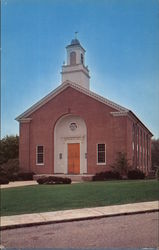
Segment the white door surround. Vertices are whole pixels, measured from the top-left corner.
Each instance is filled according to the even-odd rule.
[[[87,172],[87,130],[86,125],[84,121],[81,117],[69,114],[70,115],[65,115],[59,119],[56,123],[54,130],[54,173],[60,174],[65,173],[63,174],[68,174],[68,144],[71,143],[79,143],[80,145],[80,174],[86,174]]]

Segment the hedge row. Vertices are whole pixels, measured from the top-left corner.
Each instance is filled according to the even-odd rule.
[[[94,175],[92,180],[95,181],[100,181],[111,180],[115,179],[117,180],[121,179],[121,177],[119,173],[114,171],[105,171],[107,172],[103,172],[97,173]]]
[[[11,181],[22,181],[33,180],[33,175],[36,173],[30,172],[21,172],[17,173],[9,174],[6,175],[6,173],[1,171],[0,182],[0,184],[8,184],[10,180]]]
[[[97,173],[94,175],[92,180],[95,181],[99,181],[114,180],[118,180],[122,179],[122,177],[119,172],[111,171],[105,171],[107,172],[103,172]],[[145,178],[145,174],[142,171],[138,170],[129,170],[127,176],[127,178],[131,180],[136,179],[143,179]]]
[[[66,178],[53,176],[49,176],[47,177],[42,177],[38,179],[37,180],[38,184],[71,184],[71,182],[72,182],[70,178]]]
[[[34,174],[35,173],[31,172],[26,173],[22,172],[15,174],[10,175],[12,176],[6,176],[6,174],[2,172],[1,173],[0,180],[0,184],[8,184],[10,180],[11,181],[22,181],[33,180],[33,176]],[[104,172],[96,173],[96,175],[94,175],[92,180],[95,181],[117,180],[118,180],[122,179],[121,175],[117,172],[111,171],[106,171],[108,172]],[[42,177],[37,180],[38,183],[41,184],[71,184],[71,180],[70,178],[66,178],[53,176],[50,176],[46,177]],[[132,179],[130,180],[137,179],[143,179],[145,178],[145,174],[142,171],[138,170],[130,170],[127,175],[128,179]]]
[[[131,180],[136,179],[144,179],[145,177],[145,175],[142,171],[138,170],[132,170],[128,171],[128,176],[127,174],[128,178],[129,179],[133,179]]]
[[[0,185],[4,184],[8,184],[9,182],[8,178],[4,176],[0,176]]]

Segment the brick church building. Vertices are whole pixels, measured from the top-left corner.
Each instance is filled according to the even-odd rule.
[[[32,171],[38,174],[54,174],[91,175],[98,172],[110,170],[110,166],[114,163],[118,152],[126,153],[129,163],[135,168],[139,168],[148,175],[151,165],[151,140],[152,134],[133,112],[91,91],[89,81],[90,79],[88,67],[85,66],[85,50],[77,39],[73,39],[67,47],[67,64],[62,66],[62,84],[54,90],[19,116],[15,119],[19,121],[20,129],[20,143],[19,152],[20,166],[23,171]]]

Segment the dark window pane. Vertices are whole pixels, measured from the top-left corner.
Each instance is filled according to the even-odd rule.
[[[105,163],[105,152],[99,152],[98,155],[98,163]]]
[[[37,153],[43,153],[43,146],[38,146],[37,149]]]
[[[105,151],[105,144],[98,144],[98,152],[101,151],[99,152],[104,151]]]
[[[43,151],[44,147],[42,146],[37,146],[37,162],[38,164],[42,164],[44,162],[43,153],[44,149]]]
[[[38,154],[38,163],[43,163],[43,154]]]

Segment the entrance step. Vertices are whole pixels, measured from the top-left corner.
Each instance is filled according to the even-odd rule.
[[[33,178],[35,180],[36,180],[43,177],[53,176],[58,177],[65,177],[69,178],[73,181],[78,181],[76,182],[81,181],[92,181],[92,179],[94,175],[87,174],[81,175],[77,175],[61,174],[36,174],[38,175],[34,175]]]

